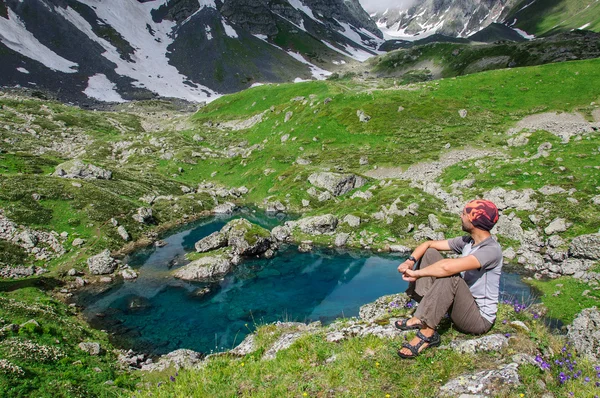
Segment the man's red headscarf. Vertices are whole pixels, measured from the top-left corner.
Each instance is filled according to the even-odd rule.
[[[487,200],[472,200],[466,204],[465,209],[466,214],[470,222],[476,227],[489,232],[494,226],[498,220],[499,216],[498,210],[495,204]]]

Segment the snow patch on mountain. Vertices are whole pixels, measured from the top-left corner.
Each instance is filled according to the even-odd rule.
[[[333,73],[323,69],[309,62],[300,54],[296,52],[288,51],[287,50],[287,54],[300,62],[309,66],[312,75],[315,79],[320,80],[324,80]]]
[[[25,74],[29,74],[30,72],[26,69],[22,67],[19,67],[15,69],[20,72]]]
[[[171,33],[175,24],[170,21],[164,20],[160,23],[154,23],[151,14],[151,10],[159,7],[169,0],[163,0],[147,3],[140,3],[136,1],[120,1],[118,7],[101,0],[78,0],[92,8],[103,22],[113,27],[135,50],[131,56],[132,62],[123,60],[115,47],[105,40],[96,36],[91,27],[77,12],[69,7],[63,10],[63,15],[91,39],[99,43],[107,51],[102,55],[117,65],[115,72],[123,76],[128,76],[136,81],[135,86],[145,88],[162,96],[181,98],[193,101],[200,101],[213,100],[219,95],[206,87],[198,85],[197,89],[185,84],[189,79],[183,75],[173,66],[169,64],[168,52],[167,48],[173,41]],[[60,6],[56,11],[61,12]]]
[[[91,76],[88,80],[88,86],[83,92],[86,96],[105,102],[126,102],[118,93],[116,90],[116,85],[112,82],[103,74],[98,74]]]
[[[226,35],[231,38],[238,38],[238,35],[234,28],[228,24],[227,23],[223,18],[221,21],[225,31]]]
[[[50,69],[66,73],[76,73],[79,65],[64,58],[48,48],[44,45],[29,32],[21,19],[8,7],[8,20],[0,16],[0,41],[9,48],[29,58],[39,62]]]
[[[526,39],[530,40],[535,38],[535,35],[529,34],[526,32],[520,29],[516,28],[511,28],[515,31],[520,35]]]

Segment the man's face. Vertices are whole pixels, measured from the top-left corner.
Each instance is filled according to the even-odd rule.
[[[469,220],[465,209],[464,208],[461,214],[461,222],[462,230],[469,233],[473,230],[473,225]]]

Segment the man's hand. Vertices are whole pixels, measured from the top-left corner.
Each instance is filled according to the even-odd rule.
[[[418,275],[417,272],[419,271],[415,271],[411,269],[408,269],[404,271],[402,276],[403,280],[407,281],[408,282],[414,282],[418,279]]]
[[[408,259],[406,260],[398,266],[398,272],[402,274],[404,274],[405,271],[409,269],[412,269],[414,265],[414,262]]]

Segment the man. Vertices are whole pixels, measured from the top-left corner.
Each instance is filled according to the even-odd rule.
[[[397,321],[395,325],[398,329],[405,330],[418,329],[417,336],[397,352],[401,358],[414,358],[425,348],[439,345],[441,340],[436,328],[447,312],[458,331],[474,334],[481,334],[487,332],[495,322],[499,292],[499,283],[502,265],[502,251],[500,245],[491,236],[490,231],[498,220],[498,209],[492,202],[485,200],[474,200],[466,204],[461,216],[463,230],[469,234],[449,240],[424,242],[416,248],[408,259],[398,266],[398,270],[409,284],[407,294],[413,299],[420,303],[412,318]],[[459,259],[444,259],[438,251],[451,251],[462,255]]]

